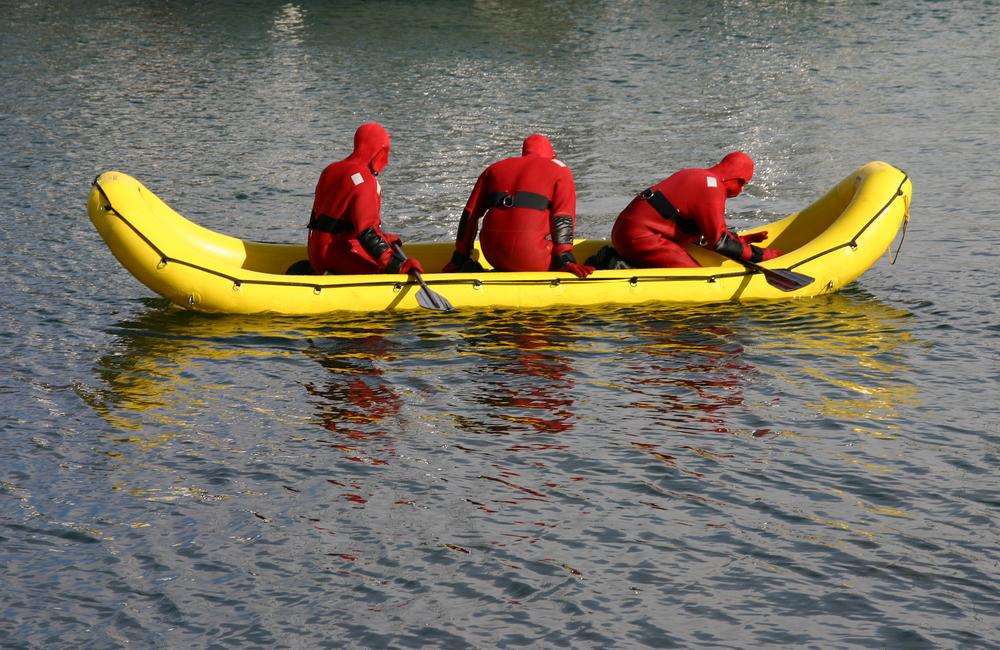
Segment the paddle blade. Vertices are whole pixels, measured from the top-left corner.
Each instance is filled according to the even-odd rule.
[[[814,282],[814,278],[786,269],[761,269],[768,283],[772,286],[782,291],[789,292],[800,289]]]
[[[455,309],[450,302],[442,296],[431,290],[423,279],[420,273],[415,270],[410,271],[416,278],[421,286],[416,295],[417,302],[421,307],[432,310],[443,311],[451,311]],[[408,259],[398,243],[394,243],[392,247],[396,252],[404,261]]]
[[[416,298],[419,305],[423,308],[440,311],[450,311],[454,310],[453,305],[445,298],[439,294],[431,290],[425,285],[416,293]]]

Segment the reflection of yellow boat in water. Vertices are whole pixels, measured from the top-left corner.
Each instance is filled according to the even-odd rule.
[[[744,330],[742,336],[753,338],[755,351],[796,358],[794,368],[772,368],[771,372],[782,381],[782,391],[793,402],[822,417],[828,418],[831,430],[845,428],[879,437],[892,436],[898,427],[893,423],[900,409],[920,405],[919,389],[905,377],[912,369],[905,360],[905,349],[922,344],[912,336],[906,322],[911,314],[871,298],[865,291],[854,289],[819,300],[799,302],[782,308],[777,305],[754,311],[756,332]],[[777,331],[794,331],[794,336],[774,336]]]
[[[206,421],[231,419],[241,408],[268,414],[277,421],[300,418],[303,412],[271,411],[288,396],[270,392],[263,378],[279,360],[282,367],[294,368],[304,357],[328,369],[329,373],[296,375],[305,392],[320,398],[320,420],[339,419],[358,410],[334,385],[345,388],[357,377],[373,386],[396,385],[397,372],[382,376],[381,369],[418,367],[422,376],[447,384],[457,355],[489,371],[470,378],[481,387],[484,410],[517,415],[549,410],[544,419],[560,423],[566,406],[560,403],[569,365],[600,386],[611,380],[589,364],[610,356],[640,359],[639,365],[627,365],[626,374],[637,381],[628,401],[651,405],[662,403],[665,385],[691,385],[695,411],[711,411],[711,404],[732,407],[734,392],[729,388],[696,396],[700,377],[714,383],[717,375],[746,377],[755,370],[744,362],[730,368],[730,357],[744,357],[743,341],[752,341],[753,352],[789,355],[798,362],[786,372],[776,371],[791,391],[801,391],[810,409],[843,419],[883,416],[915,399],[911,386],[900,378],[907,366],[900,353],[915,343],[906,327],[907,313],[855,289],[814,300],[764,306],[751,312],[727,305],[689,307],[659,306],[584,310],[560,307],[528,314],[468,311],[449,315],[445,324],[435,312],[414,313],[402,328],[396,314],[347,315],[334,330],[326,318],[272,316],[252,319],[229,315],[206,315],[164,308],[149,310],[114,327],[116,342],[96,366],[100,388],[80,391],[83,399],[111,424],[142,438],[145,423],[171,424],[170,434],[194,434]],[[513,398],[528,398],[535,407],[516,414]],[[539,397],[533,388],[544,384],[552,393]],[[689,369],[683,372],[670,371],[676,359]],[[454,343],[443,347],[423,342],[454,339]],[[802,372],[816,381],[801,385]]]
[[[783,251],[784,256],[761,265],[771,269],[789,269],[816,279],[812,284],[788,293],[769,285],[763,275],[693,244],[689,252],[704,266],[693,269],[643,269],[599,271],[586,280],[560,272],[443,274],[430,272],[423,277],[431,287],[458,308],[537,308],[555,305],[636,304],[658,301],[693,304],[804,298],[837,291],[864,273],[888,248],[908,214],[912,186],[906,174],[886,163],[872,162],[851,174],[809,207],[786,218],[749,231],[767,230],[770,238],[762,244]],[[146,286],[184,308],[207,312],[234,313],[320,314],[336,311],[372,312],[418,308],[416,282],[406,276],[337,276],[289,275],[293,266],[307,258],[305,244],[279,244],[245,241],[207,230],[182,217],[136,180],[120,172],[107,172],[96,178],[87,204],[91,219],[117,259]],[[453,254],[453,243],[408,244],[406,254],[420,259],[426,269],[442,268]],[[600,240],[578,240],[575,245],[576,257],[584,259],[609,242]],[[473,255],[485,263],[478,250]]]

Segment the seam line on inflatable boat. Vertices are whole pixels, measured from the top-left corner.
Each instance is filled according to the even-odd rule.
[[[729,273],[719,273],[708,275],[696,275],[672,276],[662,275],[638,276],[634,275],[605,278],[599,278],[591,276],[585,279],[579,278],[549,278],[536,280],[518,279],[489,279],[489,275],[477,277],[484,285],[550,285],[558,280],[558,284],[588,284],[618,282],[625,280],[646,281],[652,282],[659,281],[711,281],[722,278],[741,277],[754,274],[754,271],[737,271]],[[437,285],[454,284],[462,285],[469,283],[469,279],[444,279],[433,281]]]

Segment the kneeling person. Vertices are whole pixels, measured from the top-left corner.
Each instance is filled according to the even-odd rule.
[[[718,164],[708,169],[693,168],[679,171],[636,196],[617,218],[612,231],[612,243],[619,256],[636,267],[700,267],[684,248],[697,240],[726,257],[743,259],[757,263],[778,257],[782,254],[773,248],[760,248],[751,244],[767,239],[766,231],[738,237],[727,229],[724,216],[726,199],[737,196],[753,175],[754,163],[744,152],[732,152]]]

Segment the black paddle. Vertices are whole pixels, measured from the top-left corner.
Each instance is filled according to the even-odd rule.
[[[454,310],[453,305],[444,297],[430,289],[418,271],[413,268],[410,272],[414,274],[421,287],[416,294],[416,298],[419,305],[427,309],[442,311],[450,311]],[[396,253],[402,257],[405,262],[407,258],[398,244],[394,243],[393,248]]]
[[[755,263],[738,257],[726,256],[742,264],[748,268],[762,273],[769,284],[782,291],[789,292],[797,290],[810,284],[816,280],[809,276],[792,271],[788,269],[772,269],[766,268]]]

